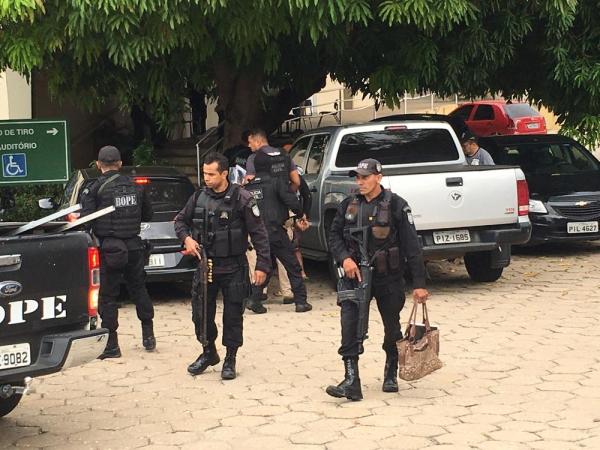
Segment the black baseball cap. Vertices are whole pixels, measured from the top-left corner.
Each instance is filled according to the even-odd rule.
[[[380,162],[375,159],[370,158],[361,160],[358,164],[356,169],[349,171],[349,176],[354,178],[357,174],[361,175],[366,176],[373,174],[379,174],[382,170],[382,166]]]
[[[121,157],[120,152],[117,147],[111,146],[104,146],[99,150],[98,157],[98,161],[106,163],[111,163],[121,161]]]
[[[459,140],[461,144],[465,143],[472,140],[473,141],[477,141],[477,137],[469,130],[464,130],[459,136]]]

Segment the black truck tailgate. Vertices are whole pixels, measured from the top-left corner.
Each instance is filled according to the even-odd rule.
[[[29,344],[32,364],[39,353],[42,337],[50,333],[82,329],[89,323],[88,310],[88,289],[90,277],[88,266],[88,249],[92,242],[88,234],[81,232],[69,232],[55,235],[46,234],[11,237],[0,237],[0,346]]]

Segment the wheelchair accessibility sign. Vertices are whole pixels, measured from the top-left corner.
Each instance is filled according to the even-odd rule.
[[[70,155],[68,129],[66,120],[12,120],[6,121],[0,120],[0,161],[1,165],[0,180],[0,187],[44,183],[64,183],[68,181],[70,173]]]
[[[27,177],[27,163],[26,154],[22,153],[15,154],[2,154],[2,168],[4,177]]]

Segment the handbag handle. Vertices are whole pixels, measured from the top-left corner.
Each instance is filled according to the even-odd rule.
[[[418,307],[418,303],[414,302],[413,307],[410,314],[408,324],[408,332],[410,337],[413,338],[416,336],[416,320]],[[426,303],[422,303],[423,318],[422,320],[424,324],[426,331],[430,333],[431,329]]]

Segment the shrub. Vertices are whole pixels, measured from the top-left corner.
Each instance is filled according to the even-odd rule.
[[[57,200],[62,195],[63,189],[63,185],[47,184],[49,185],[33,185],[13,187],[4,187],[0,188],[0,193],[2,200],[2,209],[1,220],[5,222],[26,222],[38,219],[51,213],[47,210],[40,209],[38,205],[38,199],[50,197]]]

